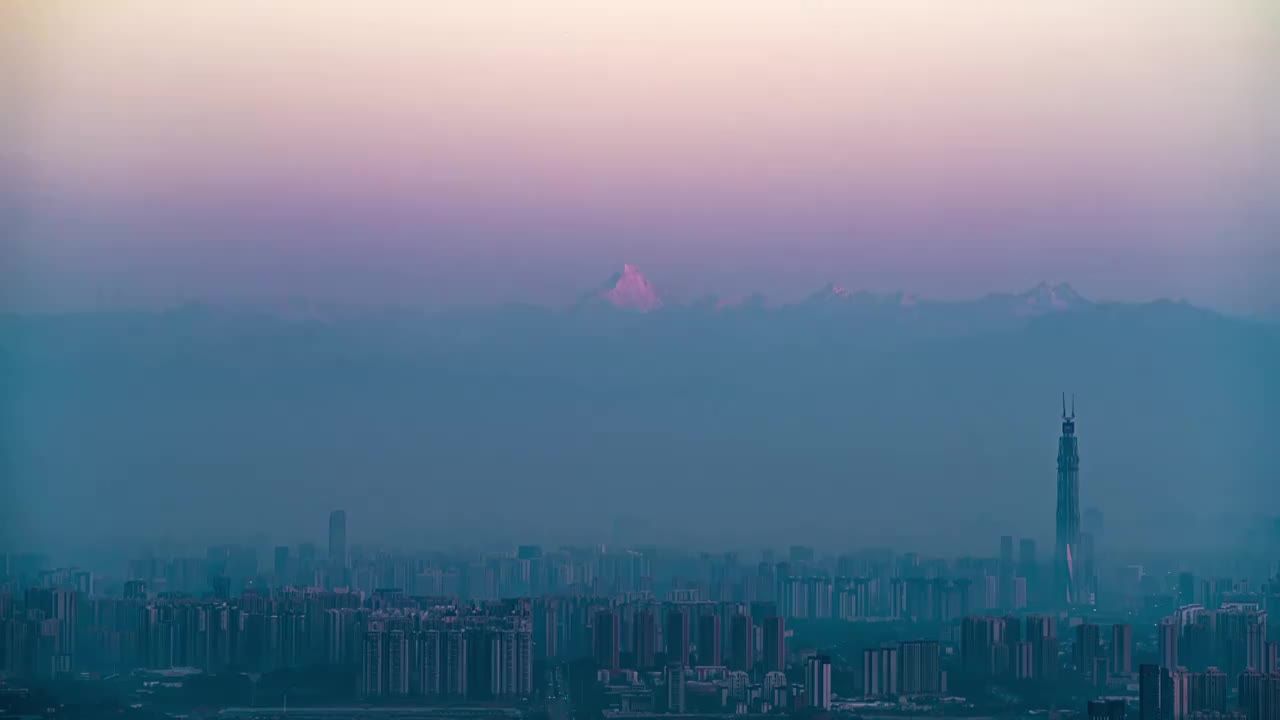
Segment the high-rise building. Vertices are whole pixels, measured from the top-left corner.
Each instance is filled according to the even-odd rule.
[[[385,683],[384,656],[384,634],[379,630],[369,630],[365,635],[362,657],[361,692],[362,696],[368,698],[379,697],[384,694]]]
[[[71,671],[76,653],[76,637],[78,628],[77,593],[69,588],[29,588],[25,596],[27,610],[39,612],[39,627],[34,629],[38,665],[42,675],[46,673]],[[0,659],[7,653],[0,646]],[[0,645],[4,645],[4,639],[0,636]]]
[[[686,697],[685,666],[679,663],[668,663],[665,674],[665,681],[667,693],[667,712],[672,713],[683,714],[685,711]]]
[[[829,656],[821,655],[816,655],[809,658],[806,665],[805,680],[805,688],[808,707],[823,710],[831,710],[831,660]]]
[[[329,561],[334,568],[345,568],[347,557],[347,539],[346,514],[344,510],[333,510],[329,518]]]
[[[1040,577],[1036,554],[1036,543],[1034,539],[1022,538],[1019,543],[1018,569],[1017,574],[1025,583],[1025,605],[1031,605],[1043,601],[1043,590],[1040,586]]]
[[[598,668],[608,670],[618,670],[620,666],[620,619],[617,612],[607,610],[597,612],[593,619],[593,656]]]
[[[877,698],[897,696],[899,692],[899,670],[898,649],[894,647],[882,647],[873,649],[865,649],[863,653],[863,692],[866,697]]]
[[[654,611],[650,608],[646,607],[637,612],[633,621],[633,646],[636,669],[643,670],[654,668],[656,662],[657,640],[657,624]]]
[[[785,626],[783,618],[777,615],[766,617],[763,624],[763,648],[765,672],[786,672],[786,657]]]
[[[732,617],[730,632],[730,669],[750,673],[754,667],[754,640],[755,630],[750,616],[745,614],[739,614]]]
[[[1267,676],[1261,673],[1251,671],[1241,674],[1238,680],[1238,707],[1251,720],[1259,720],[1261,697],[1265,689]]]
[[[1031,641],[1018,641],[1011,644],[1010,651],[1013,676],[1017,679],[1021,680],[1034,679],[1036,670],[1035,657],[1035,649]]]
[[[1055,593],[1054,606],[1072,605],[1081,601],[1079,542],[1080,526],[1079,487],[1079,460],[1077,440],[1075,433],[1074,396],[1069,414],[1063,394],[1062,433],[1059,443],[1058,457],[1055,564]]]
[[[1190,696],[1190,677],[1184,668],[1177,668],[1172,670],[1161,668],[1161,685],[1160,714],[1161,720],[1184,720],[1188,712]]]
[[[1266,657],[1267,645],[1267,617],[1265,612],[1255,612],[1245,614],[1242,619],[1243,623],[1243,631],[1244,649],[1244,661],[1241,665],[1238,661],[1227,666],[1237,675],[1247,669],[1266,671],[1269,662]]]
[[[472,665],[471,638],[468,633],[461,631],[449,631],[445,637],[444,657],[445,677],[445,694],[452,697],[459,698],[470,696],[469,681],[467,669]]]
[[[697,654],[699,665],[708,666],[723,666],[722,647],[721,619],[719,615],[707,614],[699,617]]]
[[[1014,537],[1006,535],[1000,538],[1000,557],[998,570],[999,576],[999,607],[1007,611],[1015,608],[1014,596],[1015,592],[1014,580],[1015,576],[1014,551]]]
[[[533,661],[534,655],[534,646],[532,633],[527,627],[522,630],[506,633],[514,638],[514,654],[512,659],[508,664],[515,676],[515,686],[517,693],[520,697],[527,697],[533,693],[534,689]]]
[[[409,636],[402,630],[393,630],[386,634],[386,656],[385,673],[387,680],[387,695],[392,696],[407,696],[410,692],[410,676],[411,672]]]
[[[683,667],[688,666],[690,654],[690,642],[689,615],[684,609],[678,607],[670,609],[667,613],[664,629],[664,641],[666,649],[666,656],[669,663],[677,663]]]
[[[1132,663],[1132,627],[1127,624],[1115,624],[1112,629],[1111,652],[1111,669],[1113,673],[1120,675],[1129,675],[1133,672]]]
[[[1026,619],[1026,639],[1031,643],[1033,658],[1033,679],[1050,679],[1056,676],[1058,668],[1058,653],[1059,645],[1056,633],[1056,625],[1053,617],[1048,615],[1028,615]]]
[[[1194,574],[1188,571],[1179,572],[1178,581],[1178,601],[1180,605],[1188,605],[1195,603],[1195,590],[1196,584]]]
[[[1161,714],[1161,689],[1163,670],[1156,664],[1144,664],[1139,667],[1139,720],[1160,720]]]
[[[1228,685],[1227,675],[1215,667],[1209,667],[1206,672],[1189,673],[1188,712],[1213,712],[1222,713],[1226,712],[1227,703]]]
[[[444,678],[443,667],[443,649],[441,631],[424,631],[413,634],[413,656],[416,663],[411,680],[417,694],[429,696],[442,695]]]
[[[900,643],[898,650],[901,671],[898,680],[901,695],[925,695],[941,693],[940,648],[938,641],[919,640]]]
[[[1280,674],[1265,675],[1254,672],[1242,673],[1239,680],[1239,706],[1250,720],[1280,720]]]
[[[471,669],[471,673],[476,682],[473,688],[477,696],[494,697],[526,697],[532,690],[532,636],[530,631],[503,629],[484,631],[480,636],[478,659],[482,661],[480,667]]]
[[[969,616],[962,619],[960,643],[961,667],[966,674],[972,677],[991,677],[1003,671],[1001,649],[1005,647],[1005,619],[1001,617],[985,616]],[[1004,661],[1009,660],[1005,654]]]
[[[1078,549],[1075,555],[1076,560],[1074,570],[1075,579],[1078,592],[1076,603],[1086,605],[1094,605],[1096,596],[1097,580],[1095,548],[1095,536],[1088,532],[1079,532],[1078,537]]]
[[[1102,651],[1100,630],[1100,626],[1090,623],[1083,623],[1076,626],[1076,637],[1073,652],[1073,661],[1077,672],[1081,674],[1091,674],[1094,669],[1094,660],[1101,656]]]
[[[1173,618],[1164,618],[1158,626],[1158,647],[1160,666],[1166,669],[1176,669],[1179,665],[1179,646],[1180,624]]]
[[[561,649],[561,641],[564,624],[560,618],[561,604],[556,598],[544,602],[543,606],[537,611],[534,617],[534,629],[537,639],[537,646],[541,657],[552,658],[560,657]],[[656,649],[656,628],[654,635]]]

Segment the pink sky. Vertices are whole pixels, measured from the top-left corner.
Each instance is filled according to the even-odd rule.
[[[17,218],[16,261],[3,270],[13,303],[290,293],[435,302],[563,298],[633,260],[657,280],[721,291],[796,293],[827,281],[945,296],[1064,279],[1099,297],[1183,296],[1224,307],[1253,308],[1280,303],[1276,197],[1280,194],[1277,12],[1262,0],[1088,2],[971,0],[962,4],[735,0],[382,2],[116,1],[18,0],[0,8],[4,81],[0,87],[0,154],[17,159],[0,210]]]

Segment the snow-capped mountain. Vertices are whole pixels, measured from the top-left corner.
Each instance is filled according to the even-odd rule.
[[[614,274],[602,287],[587,297],[587,301],[603,302],[614,308],[642,312],[648,312],[663,307],[663,302],[656,289],[636,266],[628,263],[624,265],[622,271]]]
[[[1019,293],[993,293],[968,303],[987,312],[1023,318],[1028,318],[1069,311],[1082,310],[1090,307],[1094,304],[1078,293],[1067,283],[1050,284],[1046,282],[1042,282],[1034,287]],[[955,303],[962,306],[967,303]]]
[[[830,283],[808,297],[802,304],[811,306],[844,307],[909,308],[914,307],[922,301],[916,295],[900,291],[889,293],[875,293],[865,290],[853,290],[835,283]]]
[[[869,304],[876,302],[876,295],[864,290],[854,290],[833,282],[828,284],[808,297],[804,304],[815,305],[844,305],[855,303]]]
[[[956,327],[970,322],[977,326],[986,326],[993,322],[1006,322],[1092,307],[1092,303],[1064,282],[1055,284],[1043,282],[1021,293],[994,293],[970,300],[943,301],[924,298],[905,292],[876,293],[866,290],[855,290],[837,283],[829,283],[799,302],[788,305],[768,305],[759,293],[733,296],[708,295],[689,303],[666,301],[635,265],[625,264],[620,272],[615,273],[601,286],[585,296],[579,305],[601,307],[643,313],[661,309],[694,312],[719,312],[731,309],[785,310],[795,313],[815,312],[820,316],[842,316],[849,311],[862,318],[901,318],[901,323],[923,318],[934,318]]]

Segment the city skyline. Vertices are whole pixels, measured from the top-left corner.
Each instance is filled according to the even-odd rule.
[[[1280,388],[1280,3],[1266,0],[0,0],[0,720],[1280,720],[1280,464],[1275,417]]]
[[[1106,554],[1079,569],[1094,592],[1063,604],[1051,572],[1041,572],[1030,549],[1009,574],[1011,538],[1000,538],[985,556],[932,556],[882,547],[827,553],[806,545],[756,552],[525,544],[502,552],[354,552],[337,560],[314,543],[275,548],[273,565],[264,567],[251,547],[218,544],[196,558],[142,552],[120,569],[53,566],[37,555],[0,553],[0,681],[19,690],[73,675],[85,688],[101,685],[138,699],[130,707],[191,707],[197,714],[230,702],[250,718],[282,713],[285,704],[303,718],[342,710],[357,718],[381,708],[519,717],[544,708],[592,716],[618,709],[648,717],[694,712],[762,716],[821,710],[844,715],[885,700],[950,715],[946,703],[979,701],[998,718],[1065,704],[1087,707],[1089,720],[1149,719],[1182,720],[1273,720],[1272,692],[1280,691],[1280,644],[1267,618],[1280,604],[1280,578],[1268,554],[1234,555],[1235,575],[1199,574],[1204,561],[1187,556],[1152,558],[1150,568]],[[28,691],[0,694],[0,707],[23,708]],[[143,690],[162,677],[172,696],[158,700]],[[1274,533],[1256,548],[1274,553],[1280,538]],[[202,684],[223,677],[216,692]]]
[[[989,555],[930,554],[878,545],[829,551],[807,545],[718,552],[623,540],[545,548],[537,543],[486,549],[390,549],[349,544],[347,510],[328,512],[327,548],[318,542],[272,546],[267,566],[254,545],[214,544],[195,556],[161,545],[136,548],[128,559],[57,565],[38,552],[0,552],[0,682],[19,688],[75,675],[84,686],[126,676],[143,689],[157,676],[178,690],[164,702],[189,707],[201,677],[243,679],[202,691],[198,705],[238,703],[251,718],[283,713],[292,694],[295,714],[331,714],[353,700],[361,706],[344,712],[358,717],[384,706],[519,717],[543,711],[589,718],[618,711],[655,719],[693,712],[764,716],[811,712],[847,713],[888,700],[946,712],[946,702],[977,698],[1000,717],[1064,703],[1085,705],[1089,720],[1124,720],[1134,705],[1139,720],[1274,720],[1280,684],[1280,639],[1268,627],[1268,611],[1280,610],[1280,516],[1247,552],[1133,554],[1092,542],[1104,529],[1104,512],[1089,507],[1081,520],[1075,397],[1063,393],[1057,465],[1054,555],[1047,570],[1037,560],[1035,539],[1010,536],[989,537]],[[0,709],[26,708],[22,692],[0,697]],[[1215,574],[1227,556],[1234,575]],[[156,702],[144,694],[134,710]]]

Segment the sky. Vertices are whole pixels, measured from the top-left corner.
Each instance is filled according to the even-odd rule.
[[[1020,535],[1051,528],[1059,392],[1082,397],[1082,501],[1133,521],[1128,538],[1154,537],[1192,517],[1225,529],[1220,515],[1271,507],[1278,459],[1266,412],[1277,405],[1275,329],[1166,304],[1051,317],[1016,333],[988,332],[890,350],[894,325],[834,329],[832,317],[762,314],[755,326],[621,316],[462,313],[406,327],[391,313],[315,327],[192,308],[144,316],[12,317],[5,312],[171,307],[193,302],[275,305],[294,301],[432,307],[520,302],[568,304],[632,262],[670,299],[760,291],[785,302],[826,285],[953,299],[1065,280],[1091,300],[1183,299],[1232,313],[1280,312],[1280,9],[1273,0],[129,0],[0,0],[0,513],[0,535],[96,539],[123,526],[143,532],[252,531],[276,524],[287,540],[319,531],[329,509],[346,507],[355,527],[418,531],[424,513],[443,531],[503,526],[495,514],[578,528],[611,502],[663,519],[655,531],[721,532],[705,509],[786,535],[845,532],[852,520],[863,537],[925,526],[968,538],[986,511]],[[831,502],[777,511],[775,488],[798,479]]]
[[[1280,9],[1262,0],[847,2],[760,0],[469,0],[465,2],[184,0],[8,0],[0,15],[0,307],[29,310],[166,304],[196,300],[266,302],[285,300],[437,305],[523,301],[565,303],[630,261],[675,295],[758,290],[784,298],[802,295],[827,282],[946,298],[1064,280],[1100,299],[1180,298],[1234,312],[1280,308]]]

